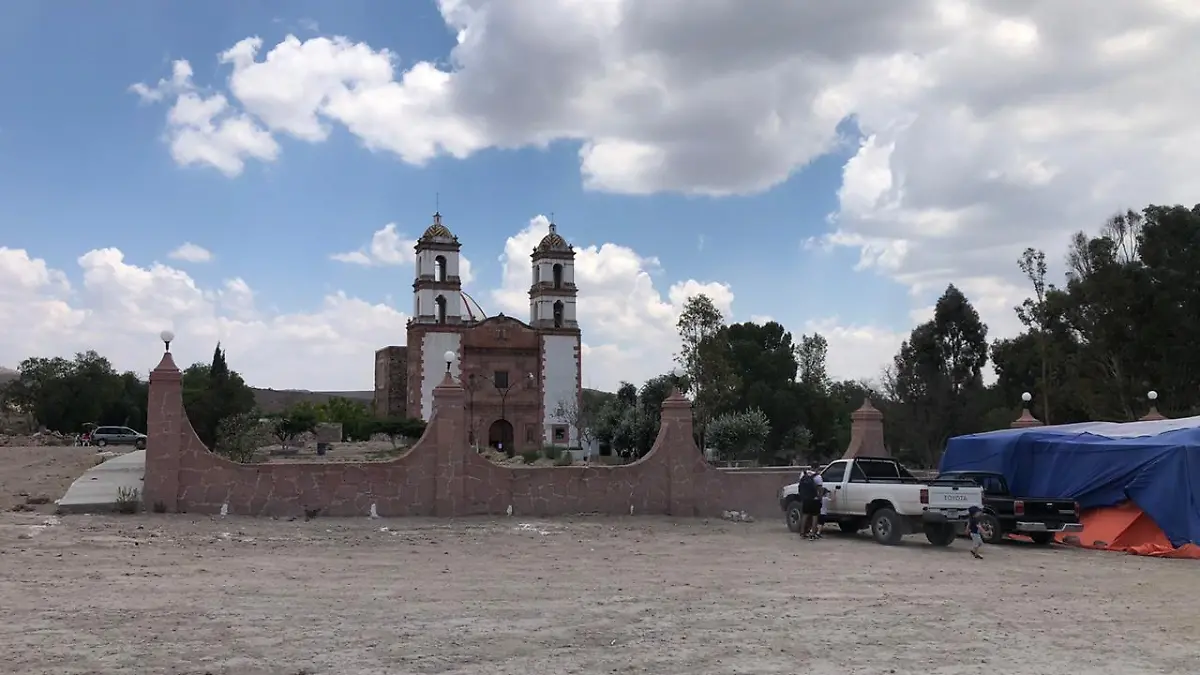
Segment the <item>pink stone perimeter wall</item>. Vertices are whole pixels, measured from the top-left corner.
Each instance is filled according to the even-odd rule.
[[[549,516],[588,513],[617,515],[644,514],[714,517],[733,509],[761,518],[782,517],[776,496],[780,487],[795,480],[795,470],[724,471],[708,465],[693,441],[691,402],[676,393],[663,403],[661,430],[651,452],[631,465],[512,468],[496,465],[469,449],[464,389],[448,378],[434,390],[434,414],[424,436],[406,453],[391,462],[286,464],[237,464],[214,454],[201,443],[184,414],[179,371],[168,352],[151,375],[149,422],[144,500],[148,507],[169,512],[218,513],[227,504],[229,514],[280,516],[298,516],[313,511],[328,516],[367,516],[374,506],[379,516],[431,516],[448,517],[505,514],[510,506],[514,515]]]

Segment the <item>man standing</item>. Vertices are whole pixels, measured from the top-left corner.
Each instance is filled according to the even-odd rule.
[[[810,470],[805,470],[798,483],[798,497],[801,502],[803,519],[802,517],[801,530],[802,536],[809,539],[815,539],[818,527],[817,522],[820,515],[820,488],[818,483],[819,477]]]

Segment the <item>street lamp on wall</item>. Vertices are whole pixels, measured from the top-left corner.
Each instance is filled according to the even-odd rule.
[[[532,386],[535,382],[535,376],[531,373],[526,373],[524,377],[518,378],[514,381],[510,381],[507,386],[501,387],[493,379],[493,387],[499,395],[501,400],[501,412],[500,419],[505,421],[511,428],[512,424],[507,419],[507,396],[514,390],[522,386]],[[513,447],[502,448],[509,456],[515,455]],[[513,439],[508,439],[511,447]],[[515,427],[513,433],[515,438]]]

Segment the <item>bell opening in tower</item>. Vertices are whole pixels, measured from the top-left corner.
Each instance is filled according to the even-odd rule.
[[[554,264],[552,269],[553,275],[553,287],[557,289],[562,287],[563,277],[563,268],[561,264]]]
[[[443,256],[440,255],[435,257],[434,262],[434,274],[436,282],[445,282],[447,275],[447,259]]]
[[[442,324],[446,324],[447,314],[447,302],[445,297],[441,295],[438,295],[435,301],[437,308],[437,323]]]
[[[563,320],[564,306],[562,301],[556,301],[553,306],[553,322],[555,328],[561,328],[563,325]]]

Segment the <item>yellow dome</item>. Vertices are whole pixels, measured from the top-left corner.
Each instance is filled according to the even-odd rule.
[[[442,222],[440,213],[434,213],[434,222],[426,229],[421,238],[423,240],[438,238],[454,239],[454,235]]]
[[[566,251],[571,251],[572,247],[562,236],[557,233],[556,225],[552,222],[549,226],[549,232],[540,242],[536,248],[537,252]]]

